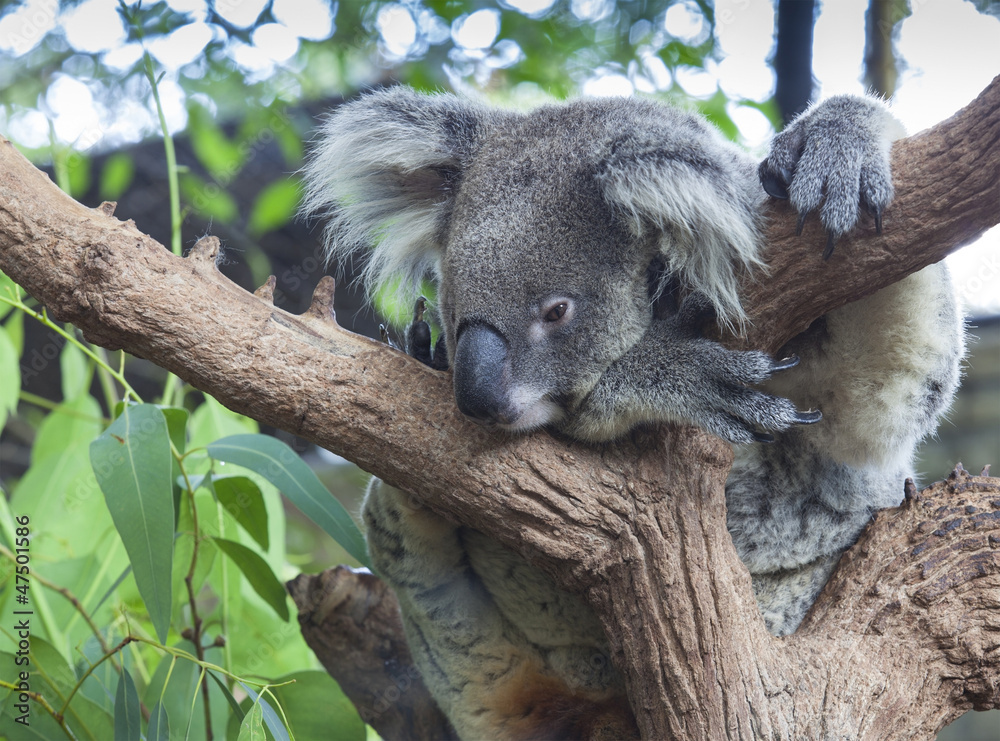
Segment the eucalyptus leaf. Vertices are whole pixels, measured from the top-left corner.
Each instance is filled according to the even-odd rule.
[[[308,517],[338,542],[342,547],[362,564],[370,568],[365,542],[362,534],[345,508],[323,485],[303,460],[288,446],[275,438],[263,435],[234,435],[209,444],[207,448],[209,455],[217,460],[237,464],[258,473],[277,487]]]
[[[238,737],[238,741],[267,741],[262,722],[262,710],[259,703],[254,703],[250,711],[242,720]]]
[[[290,741],[290,738],[284,725],[266,699],[244,683],[240,682],[241,686],[245,689],[252,700],[261,707],[264,722],[276,741]]]
[[[141,741],[141,716],[139,706],[139,697],[134,683],[127,669],[123,667],[121,673],[116,694],[114,719],[115,723],[114,741]]]
[[[60,353],[60,359],[61,383],[63,399],[68,401],[87,391],[91,380],[92,374],[89,360],[80,349],[80,348],[71,342],[66,342]]]
[[[169,725],[169,720],[166,708],[159,700],[153,707],[150,712],[150,718],[147,731],[147,741],[169,741],[170,736]]]
[[[20,392],[21,378],[18,361],[18,354],[14,344],[4,328],[0,327],[0,429],[4,426],[8,415],[16,410],[17,403]]]
[[[289,613],[287,605],[287,594],[283,586],[274,574],[267,562],[258,554],[240,543],[219,537],[213,537],[212,542],[235,563],[253,588],[275,611],[284,620],[289,620]]]
[[[166,642],[171,610],[171,568],[173,548],[174,518],[171,469],[173,460],[166,420],[161,410],[152,405],[144,404],[125,408],[120,416],[90,445],[91,463],[113,520],[128,554],[137,586],[161,642]]]
[[[268,516],[263,496],[259,488],[253,480],[244,476],[228,476],[212,478],[212,487],[219,502],[264,550],[269,548]]]

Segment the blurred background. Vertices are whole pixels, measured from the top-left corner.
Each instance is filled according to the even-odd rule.
[[[447,90],[509,106],[524,107],[573,96],[652,96],[701,111],[726,135],[762,157],[770,137],[811,101],[837,93],[874,92],[888,99],[911,134],[945,119],[973,99],[1000,71],[1000,3],[995,0],[616,0],[341,0],[173,0],[125,6],[114,0],[0,2],[0,130],[68,192],[88,206],[116,200],[116,214],[168,246],[172,240],[169,171],[176,172],[180,211],[179,240],[185,252],[202,234],[218,235],[225,250],[222,272],[250,291],[276,275],[275,304],[292,312],[301,312],[324,272],[317,225],[297,219],[298,174],[321,115],[364,90],[401,83],[425,90]],[[1000,459],[1000,230],[995,229],[948,259],[969,320],[971,345],[963,388],[949,419],[920,452],[923,484],[944,477],[958,461],[974,472]],[[33,442],[48,411],[66,397],[65,363],[47,362],[62,353],[63,340],[15,311],[1,319],[20,349],[21,395],[0,436],[0,483],[7,498],[28,498]],[[349,556],[289,504],[280,557],[282,578],[351,561]],[[336,307],[339,324],[377,338],[381,322],[398,333],[407,313],[383,295],[372,305],[352,287],[350,268],[338,284]],[[298,450],[353,513],[368,475],[340,458],[271,430]],[[1000,739],[999,714],[968,714],[941,734],[940,739]],[[165,382],[162,370],[131,357],[124,364],[133,385],[153,397]],[[177,166],[168,167],[163,131],[171,136]],[[199,406],[200,393],[188,388],[185,404]]]

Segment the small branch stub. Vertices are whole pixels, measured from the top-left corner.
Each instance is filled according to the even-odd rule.
[[[270,274],[265,283],[258,288],[254,293],[255,296],[268,304],[273,305],[274,301],[274,292],[276,285],[276,277]]]
[[[335,324],[336,320],[334,308],[334,301],[336,285],[334,278],[330,276],[323,276],[314,290],[311,303],[305,315]]]

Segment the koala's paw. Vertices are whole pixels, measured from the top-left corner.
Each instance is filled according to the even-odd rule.
[[[404,351],[414,358],[436,370],[448,370],[448,360],[443,333],[438,340],[432,351],[432,336],[430,327],[424,319],[424,314],[426,310],[426,299],[421,296],[416,300],[413,321],[407,328],[404,335]]]
[[[735,352],[719,348],[720,357],[706,358],[705,370],[712,393],[702,408],[696,412],[696,422],[710,432],[736,444],[756,442],[769,443],[774,441],[773,433],[797,424],[813,424],[822,418],[822,413],[816,410],[799,411],[790,400],[764,393],[749,386],[768,379],[772,374],[797,366],[799,359],[794,356],[777,361],[762,352]]]
[[[889,160],[891,143],[903,134],[901,126],[882,103],[876,99],[850,96],[836,96],[810,109],[794,121],[774,139],[770,154],[760,165],[758,173],[766,193],[777,198],[788,198],[799,214],[799,234],[807,215],[821,206],[820,217],[828,236],[824,259],[830,258],[837,239],[851,230],[858,221],[860,205],[874,217],[876,229],[881,234],[883,210],[892,202],[893,192]]]

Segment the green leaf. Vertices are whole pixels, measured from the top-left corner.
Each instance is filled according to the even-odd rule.
[[[387,323],[398,331],[407,326],[413,321],[414,311],[414,303],[408,291],[401,291],[401,281],[397,279],[389,282],[379,288],[373,297],[373,302],[379,315],[386,319]],[[423,280],[419,288],[419,294],[427,299],[429,304],[434,304],[436,297],[436,287],[429,281]],[[432,341],[436,341],[438,333],[433,323],[434,312],[426,311],[425,318],[432,326],[433,336]]]
[[[256,433],[258,429],[257,423],[251,419],[233,412],[225,407],[211,396],[206,396],[203,402],[192,412],[189,426],[190,438],[189,443],[191,447],[203,447],[223,436],[247,433]]]
[[[147,707],[152,707],[158,702],[162,702],[171,720],[173,740],[189,739],[193,741],[204,740],[204,700],[201,687],[201,667],[191,662],[165,655],[156,666],[142,696]],[[222,729],[231,712],[216,687],[210,687],[210,701],[213,728]],[[222,663],[221,648],[206,648],[206,661]],[[190,641],[182,640],[174,644],[175,648],[191,654],[196,654],[196,649]],[[222,739],[222,735],[216,731],[215,738]]]
[[[111,595],[115,593],[118,588],[132,572],[132,565],[127,566],[101,598],[91,610],[90,613],[95,613]]]
[[[171,471],[172,460],[167,425],[162,411],[153,405],[143,404],[126,408],[118,419],[90,445],[91,463],[113,520],[128,554],[138,589],[146,605],[160,641],[165,643],[169,627],[171,606],[171,567],[173,547],[174,519]]]
[[[266,741],[266,737],[264,731],[262,721],[262,711],[259,703],[254,703],[249,713],[248,712],[241,723],[238,741]]]
[[[99,191],[102,200],[111,201],[117,201],[130,185],[134,177],[135,168],[132,156],[120,152],[110,155],[104,165],[100,176]]]
[[[0,270],[0,296],[6,298],[13,299],[17,293],[15,289],[16,285],[12,279]],[[4,302],[0,302],[0,320],[14,309],[12,306]]]
[[[14,413],[16,409],[20,392],[21,378],[18,353],[6,330],[0,326],[0,430],[4,426],[8,415]]]
[[[158,405],[166,420],[170,440],[177,453],[183,455],[186,449],[187,424],[190,416],[188,411],[183,408]],[[172,493],[175,518],[179,517],[180,503],[184,488],[183,479],[180,462],[171,454],[171,471]]]
[[[77,678],[70,666],[59,652],[41,636],[33,632],[30,639],[29,663],[22,667],[31,673],[28,682],[30,688],[48,699],[67,697],[77,682]],[[114,737],[114,722],[110,714],[80,691],[71,702],[65,716],[66,724],[76,739],[91,741],[105,741]],[[66,734],[39,706],[32,701],[29,711],[30,726],[15,722],[16,713],[8,700],[3,709],[3,714],[0,718],[0,738],[22,741],[38,739],[42,741],[65,738]],[[0,652],[0,666],[15,668],[15,655]],[[97,680],[92,676],[85,683],[84,688]],[[4,678],[9,680],[12,676],[9,672]]]
[[[264,721],[267,725],[267,727],[276,741],[290,741],[289,736],[283,724],[275,712],[266,699],[244,683],[239,682],[256,705],[259,704],[261,708]]]
[[[141,716],[139,708],[139,698],[133,681],[127,669],[123,667],[120,677],[116,694],[114,718],[115,722],[115,728],[114,737],[115,741],[141,741]]]
[[[23,353],[24,345],[24,320],[25,314],[20,311],[16,311],[8,317],[3,326],[15,348],[16,353],[18,357]],[[7,305],[0,302],[0,317],[5,313],[1,310]],[[1,292],[3,287],[0,287]]]
[[[153,707],[150,712],[150,718],[147,731],[147,741],[169,741],[169,720],[166,708],[159,700]]]
[[[80,348],[71,342],[66,342],[60,354],[61,383],[63,399],[68,401],[87,391],[92,376],[89,361]]]
[[[248,230],[252,235],[257,236],[284,226],[293,219],[297,211],[301,196],[300,184],[294,179],[283,179],[270,184],[263,189],[255,200],[251,210],[248,226]]]
[[[189,106],[189,124],[188,129],[192,146],[198,159],[213,180],[224,183],[229,183],[242,167],[245,161],[245,152],[236,144],[229,140],[219,127],[209,111],[202,106],[195,104]]]
[[[263,495],[254,481],[244,476],[230,476],[226,477],[213,477],[211,484],[219,503],[225,508],[257,543],[265,550],[269,549],[268,517]]]
[[[191,498],[183,495],[179,501],[173,557],[172,580],[174,594],[186,594],[187,585],[186,578],[191,575],[191,587],[197,595],[210,575],[218,553],[216,546],[209,540],[205,539],[205,535],[219,535],[216,514],[216,503],[207,492],[199,493],[195,497],[194,503],[198,512],[200,541],[197,548],[197,559],[193,572],[190,567],[195,553],[194,524]],[[181,623],[185,619],[183,613],[187,606],[187,600],[182,599],[175,602],[172,613]]]
[[[253,588],[275,611],[286,622],[289,618],[286,591],[269,566],[260,555],[240,543],[219,537],[213,537],[212,541],[235,563]]]
[[[262,435],[234,435],[209,444],[206,449],[212,458],[236,464],[258,473],[277,487],[308,517],[332,537],[349,553],[362,564],[370,567],[364,538],[346,509],[323,485],[312,471],[290,447],[275,438]]]
[[[185,202],[190,205],[200,216],[214,219],[226,223],[232,223],[240,212],[236,201],[225,189],[213,182],[208,182],[189,172],[179,174],[179,186]]]
[[[61,456],[71,447],[78,444],[90,444],[102,431],[101,410],[97,401],[88,395],[82,395],[61,404],[46,416],[39,428],[32,451],[32,460],[33,464],[51,456]]]
[[[327,672],[316,670],[306,670],[288,674],[274,680],[279,686],[271,687],[271,691],[279,702],[288,726],[296,741],[364,741],[366,737],[365,725],[355,707]],[[317,707],[323,707],[323,714],[316,713]]]
[[[224,682],[212,671],[207,671],[206,674],[214,680],[224,695],[232,710],[237,719],[242,722],[245,714],[239,703],[232,694]]]
[[[183,454],[186,449],[186,428],[189,417],[189,413],[186,409],[178,407],[158,406],[165,418],[168,430],[169,438],[178,453]]]
[[[68,179],[69,194],[75,198],[79,199],[86,193],[90,186],[91,180],[91,158],[85,154],[71,150],[66,150],[62,157]]]

